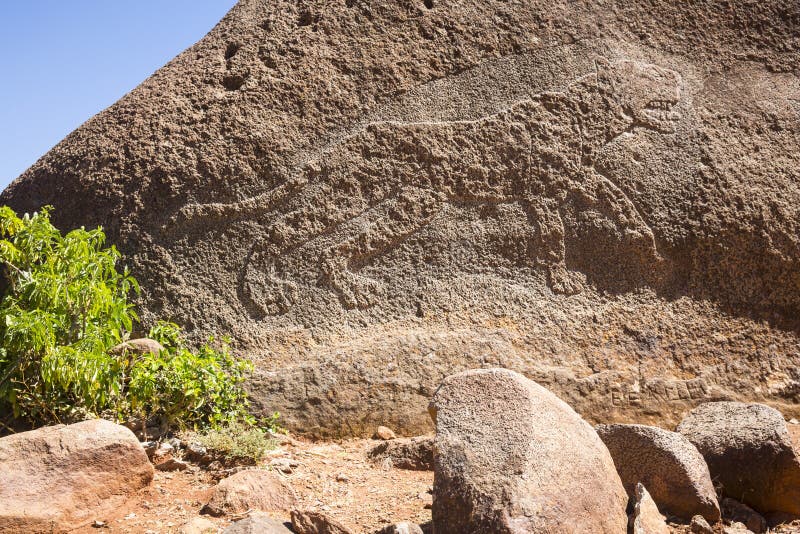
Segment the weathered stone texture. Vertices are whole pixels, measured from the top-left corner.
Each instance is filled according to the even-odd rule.
[[[594,430],[565,403],[543,387],[515,372],[503,369],[484,369],[463,372],[448,377],[434,395],[429,409],[436,423],[432,519],[435,532],[442,534],[495,533],[499,534],[552,533],[624,533],[628,519],[625,510],[628,499],[610,454]]]
[[[725,398],[783,403],[797,416],[800,288],[800,67],[799,8],[790,2],[735,0],[724,5],[701,1],[561,2],[242,0],[209,34],[107,110],[87,121],[7,188],[0,200],[23,212],[54,204],[56,222],[63,227],[103,225],[143,284],[144,320],[167,316],[185,325],[200,341],[210,333],[231,334],[241,349],[264,365],[251,387],[266,411],[280,410],[288,426],[321,435],[368,434],[381,423],[404,435],[431,430],[421,407],[443,377],[462,369],[506,364],[548,385],[594,421],[670,420],[702,400]]]

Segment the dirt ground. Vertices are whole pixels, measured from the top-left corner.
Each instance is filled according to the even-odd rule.
[[[433,473],[429,471],[409,471],[374,463],[365,455],[378,441],[364,439],[317,443],[293,439],[269,453],[262,466],[267,469],[271,460],[283,458],[292,460],[292,473],[280,475],[287,479],[297,494],[300,509],[323,511],[357,533],[372,533],[389,524],[406,521],[424,524],[431,520],[430,502]],[[154,482],[111,515],[96,518],[103,526],[87,526],[73,532],[81,534],[98,534],[102,532],[149,534],[178,533],[184,524],[200,514],[200,510],[208,500],[216,481],[213,474],[193,465],[187,471],[167,473],[156,471]],[[781,525],[772,531],[778,533],[800,533],[800,523]],[[216,524],[220,530],[241,517],[216,518],[203,516]],[[796,448],[800,449],[800,425],[790,423],[789,430]],[[673,532],[690,532],[688,526],[673,526]],[[290,518],[286,514],[273,516],[286,521]]]
[[[433,482],[433,472],[403,470],[375,464],[366,457],[367,452],[378,441],[361,439],[332,443],[315,443],[298,440],[283,445],[268,455],[265,464],[276,458],[288,458],[298,463],[292,473],[283,475],[293,487],[300,502],[297,508],[323,511],[356,532],[374,532],[389,524],[402,521],[425,523],[431,520],[429,491]],[[112,515],[96,518],[103,526],[88,526],[74,531],[81,534],[98,534],[105,532],[148,534],[177,533],[186,522],[197,516],[210,497],[215,480],[208,472],[193,466],[188,471],[165,473],[156,471],[154,482]],[[238,518],[217,518],[203,516],[223,528]],[[289,521],[288,514],[274,517]]]

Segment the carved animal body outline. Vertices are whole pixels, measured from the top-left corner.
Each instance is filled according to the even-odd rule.
[[[242,288],[247,298],[265,314],[284,313],[293,305],[298,288],[281,260],[291,255],[297,261],[304,245],[357,218],[362,222],[358,231],[331,245],[313,259],[299,260],[303,268],[317,272],[320,283],[336,292],[344,308],[366,308],[383,299],[383,285],[350,267],[357,257],[361,264],[423,228],[452,201],[493,204],[519,203],[531,223],[531,263],[546,268],[549,287],[556,293],[571,294],[580,291],[580,275],[567,270],[563,207],[568,204],[580,204],[584,212],[598,213],[612,221],[629,249],[657,261],[661,261],[653,233],[628,195],[593,167],[597,151],[621,135],[640,127],[670,133],[678,116],[672,109],[681,99],[681,79],[677,72],[650,64],[624,60],[612,63],[600,58],[595,72],[577,79],[563,92],[546,92],[518,102],[494,114],[474,120],[439,122],[375,122],[344,138],[301,167],[299,174],[272,190],[240,202],[184,206],[174,221],[238,218],[278,211],[263,240],[249,251],[242,275]]]

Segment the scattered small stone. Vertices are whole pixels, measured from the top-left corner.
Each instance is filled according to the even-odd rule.
[[[157,470],[162,471],[182,471],[188,469],[189,465],[185,462],[181,460],[174,458],[169,459],[160,463],[155,466]]]
[[[295,460],[288,458],[275,458],[268,463],[272,468],[285,474],[292,474],[294,469],[299,466],[299,462]]]
[[[100,520],[96,520],[92,523],[92,527],[95,528],[106,528],[107,526],[106,522]]]
[[[162,442],[157,448],[152,455],[153,462],[157,462],[161,459],[165,458],[172,455],[175,451],[174,447],[170,444],[166,442]]]
[[[209,520],[203,517],[195,517],[183,525],[179,530],[179,534],[215,534],[218,530],[216,524]]]
[[[727,526],[723,527],[723,534],[754,534],[742,523],[738,522],[734,522]]]
[[[732,498],[723,498],[720,503],[722,512],[722,517],[726,520],[732,523],[738,522],[743,524],[749,530],[757,534],[764,534],[767,530],[767,523],[764,517],[748,506]]]
[[[391,525],[385,527],[376,534],[423,534],[423,531],[420,526],[414,523],[408,522],[403,522]]]
[[[305,511],[293,510],[291,514],[292,527],[296,534],[352,534],[352,531],[342,525],[337,521],[324,513],[313,511]]]
[[[339,482],[348,482],[349,480],[349,476],[348,478],[346,474],[341,473],[337,475],[336,480]]]
[[[209,454],[207,448],[197,443],[188,443],[184,452],[185,458],[198,463],[203,464],[209,463],[213,460]]]
[[[387,427],[383,426],[379,426],[373,436],[373,439],[377,439],[386,441],[396,439],[396,435],[392,430]]]
[[[173,437],[168,440],[168,442],[174,449],[175,450],[182,448],[183,444],[181,440],[177,438]]]
[[[282,521],[271,518],[263,514],[256,513],[245,519],[237,521],[224,530],[221,534],[291,534],[292,531],[288,529]]]
[[[148,458],[152,460],[154,454],[158,447],[158,443],[154,441],[144,441],[146,442],[141,442],[141,444],[146,453]]]
[[[695,534],[714,534],[714,530],[703,516],[698,514],[693,517],[690,524],[691,532]]]

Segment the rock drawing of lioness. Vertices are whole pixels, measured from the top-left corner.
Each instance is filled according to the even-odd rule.
[[[681,78],[675,71],[640,62],[597,60],[595,72],[579,78],[562,92],[546,92],[518,102],[495,114],[475,120],[440,122],[375,122],[350,135],[302,166],[297,175],[278,188],[241,202],[191,205],[183,208],[175,220],[243,218],[271,213],[263,240],[255,244],[247,259],[243,281],[248,298],[267,314],[283,313],[293,304],[297,287],[285,266],[292,257],[293,270],[314,271],[321,284],[336,292],[344,308],[366,308],[380,301],[384,292],[382,284],[353,268],[390,249],[425,226],[450,203],[516,203],[523,208],[530,222],[529,258],[532,265],[545,269],[549,286],[555,293],[572,294],[580,290],[580,277],[566,268],[564,208],[596,214],[613,223],[626,251],[658,261],[660,257],[652,232],[629,197],[593,167],[598,151],[619,136],[640,127],[670,133],[678,116],[674,108],[681,96]],[[300,249],[350,223],[345,235],[303,259]]]

